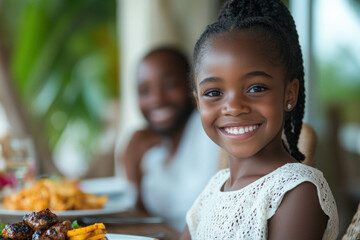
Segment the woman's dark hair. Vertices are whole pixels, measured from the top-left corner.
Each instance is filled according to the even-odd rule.
[[[295,159],[301,162],[305,157],[299,150],[297,146],[298,141],[301,130],[305,103],[304,75],[303,60],[297,32],[294,20],[286,6],[279,0],[228,0],[223,7],[216,22],[207,26],[195,45],[193,59],[194,65],[192,83],[193,89],[196,89],[195,78],[202,57],[206,52],[207,46],[210,45],[214,37],[233,31],[246,31],[251,33],[265,45],[273,58],[272,59],[280,59],[281,63],[285,66],[287,81],[290,81],[296,78],[299,82],[299,90],[297,103],[293,110],[285,115],[284,132],[289,147],[284,146]]]
[[[155,48],[153,49],[145,55],[142,59],[145,59],[151,55],[158,53],[165,53],[169,54],[177,59],[181,65],[183,65],[185,73],[186,73],[188,76],[191,70],[191,65],[187,57],[182,51],[175,47],[169,46],[160,46],[162,47]]]

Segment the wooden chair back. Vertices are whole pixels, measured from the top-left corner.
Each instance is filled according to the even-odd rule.
[[[360,239],[360,202],[359,204],[356,213],[355,213],[351,222],[345,234],[342,238],[342,240],[356,240]]]

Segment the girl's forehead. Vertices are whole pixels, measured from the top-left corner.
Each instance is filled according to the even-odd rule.
[[[200,60],[200,66],[211,65],[216,64],[220,62],[229,64],[234,61],[245,64],[247,63],[257,65],[272,64],[272,62],[268,55],[268,52],[265,46],[255,37],[250,34],[246,34],[246,32],[231,32],[215,36],[211,41],[210,40],[204,49],[202,58]]]
[[[255,54],[264,50],[258,37],[246,31],[231,31],[214,36],[207,45],[207,49],[205,49],[205,54],[207,52],[220,54],[220,53],[228,51],[232,52],[234,51],[236,52],[240,50],[243,51],[250,50],[254,51],[254,55]]]
[[[249,33],[240,31],[242,32],[231,32],[215,36],[211,41],[209,41],[203,50],[203,54],[199,60],[195,78],[197,83],[202,78],[212,76],[234,74],[239,76],[248,72],[259,71],[270,73],[279,76],[285,75],[285,66],[275,56],[269,48],[267,43],[260,39],[255,35]]]

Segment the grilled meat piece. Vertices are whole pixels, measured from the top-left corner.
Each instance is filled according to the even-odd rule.
[[[69,220],[65,220],[65,221],[57,223],[48,229],[43,232],[39,231],[35,232],[32,237],[33,240],[66,240],[67,234],[68,231],[72,229],[71,223]]]
[[[11,224],[7,224],[2,232],[1,236],[5,238],[17,239],[20,240],[31,239],[34,232],[31,228],[31,227],[27,225],[23,222],[18,222],[20,223]]]
[[[59,222],[58,217],[47,208],[43,210],[38,212],[34,212],[28,215],[25,215],[23,219],[25,223],[31,227],[34,231],[39,231],[50,228],[50,227],[55,224]]]
[[[44,232],[45,231],[35,231],[33,235],[32,236],[32,240],[36,240],[45,239],[43,238],[42,237],[42,236]]]

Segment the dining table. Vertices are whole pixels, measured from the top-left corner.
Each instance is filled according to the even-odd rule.
[[[135,200],[134,187],[122,178],[112,177],[108,177],[106,178],[98,178],[83,180],[81,183],[80,187],[83,191],[96,194],[105,194],[109,196],[109,203],[115,203],[115,206],[124,206],[125,211],[116,211],[116,207],[114,208],[114,213],[101,215],[97,215],[81,218],[83,224],[90,224],[98,222],[103,222],[105,225],[108,233],[123,234],[152,237],[161,240],[176,240],[180,238],[180,233],[165,222],[163,218],[148,215],[145,211],[139,209],[132,205]]]
[[[96,223],[104,223],[107,233],[112,234],[116,234],[131,235],[147,237],[156,239],[161,240],[178,240],[181,234],[165,222],[162,218],[150,216],[146,213],[142,211],[133,209],[129,209],[129,210],[119,213],[101,215],[82,217],[77,218],[73,217],[69,220],[72,220],[76,219],[80,226],[87,226]],[[8,216],[0,216],[0,223],[13,223],[17,222],[22,221],[22,216]],[[65,217],[59,217],[60,220],[65,220],[69,218],[64,216]]]
[[[98,222],[103,222],[105,225],[108,233],[119,234],[142,236],[150,237],[161,240],[178,240],[180,237],[180,233],[169,225],[163,221],[163,219],[159,217],[153,217],[142,211],[134,209],[132,209],[125,212],[118,213],[101,216],[82,218],[79,223],[84,225],[91,224]]]
[[[180,233],[165,222],[163,218],[148,215],[145,211],[141,210],[132,205],[135,199],[134,187],[122,178],[114,177],[109,177],[105,178],[98,178],[83,180],[79,186],[83,191],[99,195],[104,194],[109,195],[109,204],[107,205],[108,209],[114,209],[113,213],[102,214],[97,214],[93,216],[88,216],[81,218],[80,223],[87,225],[99,222],[104,223],[108,233],[118,234],[122,234],[152,237],[161,240],[176,240],[180,238]],[[127,210],[122,211],[122,207]]]
[[[139,210],[134,206],[134,190],[122,179],[112,177],[108,178],[102,178],[83,180],[77,186],[84,192],[97,195],[108,195],[108,201],[103,209],[75,210],[55,211],[60,221],[69,220],[72,222],[76,220],[81,227],[90,225],[96,223],[103,223],[108,234],[121,234],[116,236],[125,236],[130,235],[146,237],[161,240],[176,240],[180,238],[180,233],[165,222],[163,218],[149,215],[145,211]],[[4,209],[0,200],[0,223],[6,224],[10,224],[22,221],[24,215],[33,211],[17,210],[12,210]]]

